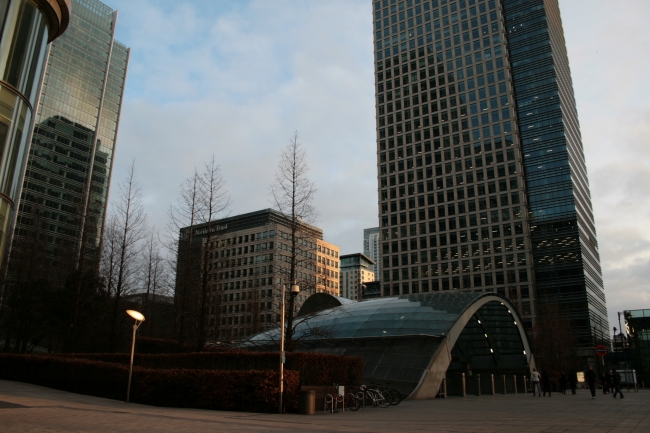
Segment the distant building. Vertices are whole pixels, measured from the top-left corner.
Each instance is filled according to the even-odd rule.
[[[181,229],[179,251],[185,251],[187,240],[192,230],[192,244],[196,249],[188,257],[195,256],[208,250],[209,258],[209,295],[206,301],[209,305],[207,340],[239,339],[275,326],[279,323],[281,286],[290,285],[289,272],[291,259],[290,218],[271,208],[214,221],[211,225],[212,236],[208,245],[206,223]],[[295,302],[294,314],[298,311],[304,300],[312,294],[320,291],[338,294],[339,247],[323,241],[322,229],[303,223],[300,237],[296,242],[296,283],[302,288]],[[188,278],[189,284],[185,284],[184,265],[185,255],[179,254],[175,299],[177,311],[177,323],[182,312],[189,317],[195,314],[192,309],[201,302],[197,294],[199,268],[194,265]]]
[[[364,229],[364,255],[370,258],[374,261],[373,270],[375,278],[378,282],[380,279],[380,271],[379,230],[378,226],[373,228]]]
[[[650,309],[641,309],[639,310],[630,310],[624,311],[623,315],[625,319],[625,328],[629,336],[627,340],[629,342],[628,347],[624,348],[624,352],[626,352],[626,361],[631,362],[631,368],[636,369],[638,380],[646,382],[650,380]]]
[[[340,285],[340,296],[346,298],[354,300],[361,300],[362,296],[362,290],[361,285],[366,282],[375,281],[375,275],[372,269],[374,261],[365,255],[360,253],[355,253],[341,256]]]
[[[174,329],[174,297],[155,294],[139,293],[124,296],[125,307],[135,309],[143,314],[146,319],[139,331],[139,335],[155,338],[170,339],[174,337],[173,333]]]
[[[363,284],[364,288],[362,287],[363,291],[362,296],[362,300],[372,299],[381,297],[380,286],[380,281],[371,281]]]
[[[318,274],[317,285],[317,292],[321,293],[325,292],[334,296],[339,296],[339,275],[340,271],[339,264],[339,258],[340,250],[338,246],[321,240],[317,240],[317,270]]]

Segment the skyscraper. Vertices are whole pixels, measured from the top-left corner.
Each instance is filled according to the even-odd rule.
[[[591,201],[571,79],[557,0],[373,0],[374,28],[380,236],[381,240],[382,296],[442,290],[470,290],[493,291],[504,294],[517,303],[529,332],[544,313],[568,320],[577,345],[585,350],[607,335],[606,308]]]
[[[380,273],[379,260],[379,227],[373,227],[375,228],[364,229],[364,247],[363,254],[372,259],[374,262],[372,269],[375,275],[375,279],[379,280]]]
[[[51,44],[47,61],[37,113],[30,154],[28,158],[15,235],[18,240],[29,231],[40,231],[50,248],[53,260],[57,259],[57,247],[80,249],[83,236],[86,245],[93,252],[99,245],[106,213],[107,199],[129,55],[129,49],[114,39],[118,13],[97,0],[73,0],[70,24],[65,34]]]
[[[68,25],[70,9],[70,0],[51,1],[45,0],[5,0],[0,3],[0,264],[4,259],[6,234],[11,230],[11,222],[14,217],[23,178],[23,167],[29,146],[29,129],[34,116],[35,106],[38,100],[39,86],[47,54],[47,44],[62,34]],[[3,289],[0,289],[0,303],[2,299]]]

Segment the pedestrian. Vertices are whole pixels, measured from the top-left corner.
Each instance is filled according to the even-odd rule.
[[[613,398],[616,398],[617,393],[620,393],[620,397],[624,399],[624,396],[620,388],[621,379],[621,375],[617,372],[615,370],[612,375],[613,388],[614,392],[613,394]]]
[[[572,393],[572,395],[576,395],[577,381],[577,374],[572,370],[570,370],[568,379],[569,383]]]
[[[550,398],[551,394],[551,382],[548,373],[544,369],[541,376],[541,377],[542,386],[544,397],[548,391],[548,393]]]
[[[567,377],[564,372],[565,371],[561,371],[560,377],[559,380],[559,392],[563,394],[566,394],[567,378]]]
[[[595,399],[596,389],[596,375],[591,365],[589,365],[588,369],[585,373],[585,380],[587,381],[590,391],[591,391],[592,399]]]
[[[542,392],[540,384],[540,375],[536,368],[533,368],[532,371],[531,375],[531,379],[533,391],[533,396],[535,396],[535,391],[537,388],[538,394],[541,398]]]
[[[603,372],[602,374],[601,372],[600,378],[602,386],[603,394],[608,394],[607,377],[605,372]]]

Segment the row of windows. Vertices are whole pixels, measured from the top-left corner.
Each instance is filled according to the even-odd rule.
[[[390,181],[393,173],[397,173],[396,175],[401,184],[402,174],[408,183],[418,180],[422,180],[436,176],[435,183],[437,189],[443,189],[443,180],[447,179],[447,187],[450,187],[450,179],[453,180],[454,176],[449,176],[456,171],[455,177],[457,182],[461,180],[461,176],[464,176],[468,183],[479,182],[518,173],[517,164],[513,162],[506,165],[493,166],[471,172],[463,172],[463,160],[458,160],[454,163],[451,162],[434,166],[429,166],[423,169],[401,173],[405,170],[410,170],[414,168],[423,166],[423,161],[421,157],[417,157],[415,160],[411,159],[406,160],[406,165],[403,160],[398,161],[397,164],[393,163],[386,164],[379,166],[380,184],[387,174],[392,174],[388,178]],[[465,170],[469,170],[473,169],[475,164],[483,166],[483,159],[465,158]],[[493,161],[495,160],[492,155],[484,161]],[[424,192],[424,186],[417,189],[420,193]],[[499,158],[499,152],[495,155]],[[423,181],[418,183],[423,185]],[[463,185],[461,181],[458,185]],[[447,176],[443,178],[443,174]],[[492,162],[487,165],[492,165]]]
[[[494,225],[491,227],[485,227],[455,232],[429,236],[429,246],[434,246],[461,243],[498,238],[505,236],[509,236],[523,234],[523,224],[520,222],[514,224],[514,231],[511,224],[507,223],[502,225]],[[393,240],[393,252],[397,252],[396,239],[401,239],[403,252],[406,248],[407,237],[422,235],[427,233],[427,223],[420,223],[419,225],[413,224],[409,226],[394,227],[382,230],[382,236],[384,241]],[[447,220],[428,222],[429,233],[436,233],[436,227],[447,229],[446,224]],[[411,249],[417,249],[417,238],[410,239]],[[420,248],[426,248],[426,236],[420,238]],[[387,243],[384,243],[384,255],[388,252]]]
[[[529,282],[527,269],[513,270],[492,272],[480,274],[469,274],[456,277],[446,278],[441,278],[442,286],[436,289],[435,283],[439,280],[431,280],[433,284],[433,290],[463,289],[478,288],[488,287],[493,285],[522,283]],[[384,271],[382,282],[412,280],[416,280],[420,278],[428,278],[438,276],[436,275],[417,275],[417,268],[411,268],[411,270],[405,269],[406,273],[399,273],[397,269],[391,273]],[[423,281],[419,281],[423,289],[428,280]],[[452,284],[446,289],[445,281]],[[415,271],[415,274],[410,273]]]
[[[489,222],[496,223],[500,221],[509,221],[512,219],[517,219],[522,218],[521,207],[512,208],[512,216],[509,208],[453,217],[445,219],[447,210],[446,206],[438,206],[437,213],[438,221],[433,221],[436,217],[436,208],[431,206],[428,210],[424,209],[408,211],[408,222],[406,212],[401,212],[398,219],[398,214],[394,214],[389,216],[382,216],[381,221],[382,227],[388,227],[400,224],[414,223],[418,221],[422,221],[420,225],[425,224],[424,230],[426,232],[426,223],[428,220],[429,232],[452,230],[460,228],[464,228],[488,224],[488,215],[490,218]],[[409,232],[417,234],[418,228],[416,224],[409,225]],[[406,232],[406,224],[399,229],[402,232]],[[539,244],[542,247],[546,246],[546,241]],[[382,234],[385,234],[387,229],[382,229]],[[392,231],[397,229],[393,226]],[[436,231],[436,223],[438,227]]]
[[[388,270],[383,271],[383,282],[406,280],[458,274],[463,274],[482,275],[472,273],[492,270],[492,258],[484,258],[482,265],[480,259],[475,259],[471,264],[469,260],[461,262],[455,262],[427,265]],[[517,282],[516,276],[519,275],[519,282],[528,282],[527,269],[514,269],[503,272],[496,272],[508,278],[504,281],[512,284]],[[503,256],[495,257],[494,269],[501,269],[515,266],[515,259],[510,257],[511,261],[504,263]],[[497,284],[504,284],[504,282],[497,279]]]
[[[514,238],[510,238],[488,242],[477,243],[458,247],[443,248],[430,250],[414,251],[407,254],[408,248],[401,248],[402,254],[394,254],[390,256],[386,253],[382,258],[384,267],[395,267],[413,264],[426,263],[430,260],[432,262],[453,260],[457,260],[462,258],[477,257],[480,255],[485,255],[500,254],[504,252],[509,252],[522,251],[518,254],[518,261],[524,260],[520,265],[525,265],[525,258],[521,256],[525,250],[524,237]],[[421,245],[426,249],[426,238],[421,238]],[[399,251],[395,249],[391,252],[395,253]],[[418,241],[415,238],[411,241]]]
[[[485,3],[481,3],[477,11],[476,7],[471,7],[465,10],[465,0],[459,2],[461,8],[453,10],[444,5],[441,9],[436,9],[438,1],[434,0],[432,3],[434,11],[429,12],[429,3],[425,1],[422,6],[398,11],[393,9],[392,7],[383,9],[383,20],[381,11],[376,10],[375,15],[375,29],[378,30],[384,28],[384,36],[389,36],[387,30],[392,27],[392,33],[396,34],[398,30],[398,22],[400,32],[414,27],[414,25],[420,25],[434,18],[434,27],[438,29],[442,26],[447,26],[451,25],[454,28],[458,27],[458,23],[462,20],[461,25],[464,31],[470,26],[477,27],[480,23],[485,25],[488,21],[488,16],[492,20],[497,19],[495,0],[491,0],[488,2],[491,12],[488,13]],[[470,4],[475,4],[475,0],[469,0]],[[381,31],[377,31],[377,37],[381,35]],[[427,23],[427,27],[430,29],[431,23]],[[454,8],[456,3],[451,3]],[[425,13],[422,14],[423,9]]]
[[[416,293],[424,293],[432,291],[441,291],[467,289],[479,289],[486,291],[483,287],[488,287],[503,284],[513,284],[516,280],[516,275],[500,272],[494,273],[489,273],[440,278],[389,284],[383,284],[383,296]],[[519,274],[521,282],[527,282],[527,275]],[[506,292],[502,286],[497,292]],[[487,291],[493,291],[491,289],[487,289]],[[521,280],[522,276],[526,279]]]

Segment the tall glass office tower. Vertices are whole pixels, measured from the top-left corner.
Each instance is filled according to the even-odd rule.
[[[78,251],[83,240],[91,252],[99,246],[105,218],[108,193],[130,49],[114,39],[118,13],[97,0],[73,0],[70,24],[65,34],[51,44],[46,66],[33,134],[31,149],[27,164],[15,236],[18,240],[31,231],[39,231],[38,239],[45,239],[52,254],[52,260],[62,259],[61,250]]]
[[[47,44],[62,34],[68,25],[70,8],[70,0],[0,0],[0,263],[2,263],[5,251],[5,243],[16,208],[23,179],[23,168],[29,145],[29,131],[34,114],[47,52]],[[0,287],[0,302],[2,299],[2,291]]]
[[[592,347],[594,340],[608,336],[605,300],[590,195],[570,72],[557,0],[373,0],[375,56],[379,205],[381,240],[382,296],[443,290],[469,290],[492,291],[504,294],[517,303],[529,331],[544,314],[569,320],[574,337],[581,348]]]

